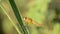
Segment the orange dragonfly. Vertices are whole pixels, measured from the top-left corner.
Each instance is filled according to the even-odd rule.
[[[39,24],[30,18],[26,17],[24,17],[24,21],[28,23],[29,24],[34,25],[40,27],[44,27],[44,24]]]

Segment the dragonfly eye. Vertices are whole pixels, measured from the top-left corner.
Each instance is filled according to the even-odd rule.
[[[27,19],[27,17],[24,18]]]
[[[29,23],[33,23],[33,20],[31,18],[25,17],[24,16],[24,21]]]
[[[28,17],[24,17],[24,20],[28,19],[26,18]]]

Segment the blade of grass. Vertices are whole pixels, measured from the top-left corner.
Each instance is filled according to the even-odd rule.
[[[2,5],[0,5],[0,6],[3,11],[7,16],[9,20],[10,20],[12,24],[16,29],[18,33],[18,34],[22,34],[21,33],[18,28],[14,23],[12,19],[11,18]]]
[[[27,30],[23,23],[21,15],[20,15],[17,7],[14,1],[15,0],[9,0],[11,6],[16,17],[16,18],[18,21],[23,31],[23,34],[28,34]]]

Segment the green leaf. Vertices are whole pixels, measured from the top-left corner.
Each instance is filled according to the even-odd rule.
[[[20,14],[19,13],[18,9],[14,1],[15,0],[9,0],[11,6],[16,17],[16,18],[18,21],[24,34],[28,34],[28,33],[24,25]]]

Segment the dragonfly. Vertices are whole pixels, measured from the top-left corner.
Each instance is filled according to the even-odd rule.
[[[35,21],[30,18],[26,17],[25,16],[23,20],[29,24],[32,25],[34,25],[38,27],[44,27],[44,24],[39,24]]]
[[[24,21],[29,24],[32,25],[34,25],[38,27],[46,28],[46,24],[48,24],[48,28],[49,30],[53,30],[53,28],[48,20],[47,19],[47,23],[45,24],[40,24],[30,18],[26,17],[24,17]]]

